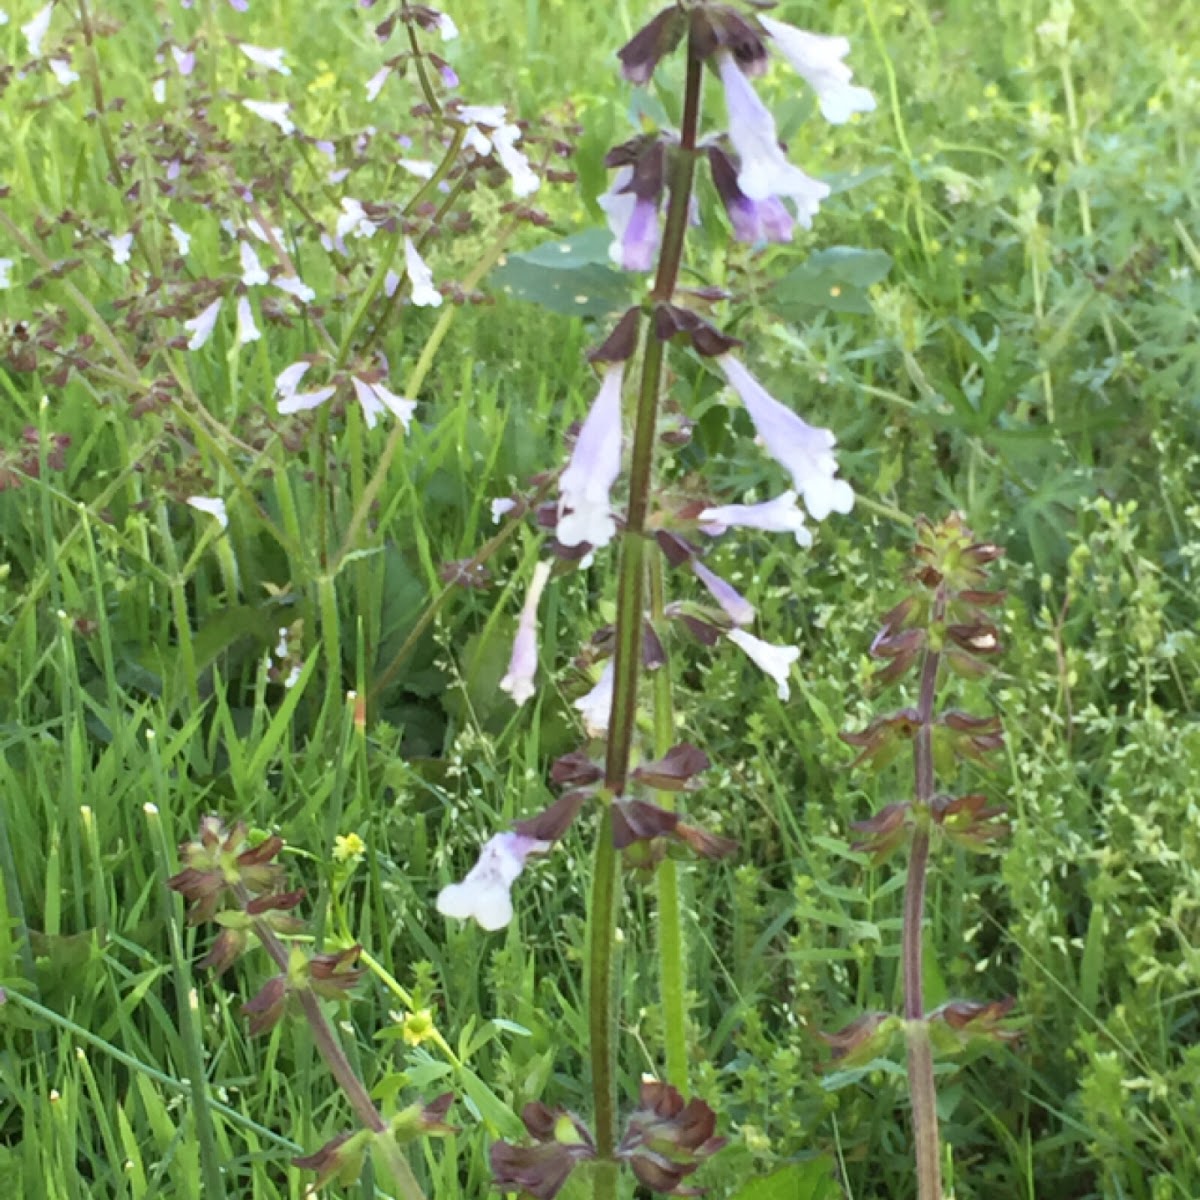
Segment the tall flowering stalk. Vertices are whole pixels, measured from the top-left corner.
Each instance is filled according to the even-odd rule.
[[[800,546],[812,541],[798,499],[813,520],[851,511],[854,493],[838,476],[834,434],[809,424],[767,390],[734,353],[740,342],[717,329],[679,286],[689,229],[696,219],[695,189],[703,167],[724,205],[734,237],[752,243],[789,240],[797,224],[808,227],[830,189],[787,161],[773,118],[751,86],[774,48],[816,88],[826,117],[838,121],[874,106],[869,92],[851,86],[844,39],[824,38],[722,3],[688,3],[665,7],[618,52],[626,80],[647,85],[664,57],[681,50],[685,64],[680,128],[641,134],[608,153],[613,183],[601,202],[613,234],[611,258],[626,270],[654,272],[644,302],[626,312],[591,357],[603,374],[599,392],[560,478],[557,506],[526,505],[556,535],[549,548],[562,572],[592,561],[593,554],[616,540],[619,554],[615,627],[599,632],[581,660],[587,665],[608,657],[591,691],[576,702],[590,740],[552,766],[551,779],[565,791],[550,808],[489,839],[473,871],[440,894],[439,909],[452,917],[474,916],[485,929],[505,925],[513,912],[508,893],[530,854],[549,851],[590,801],[599,807],[589,908],[586,988],[593,1111],[590,1124],[534,1103],[522,1114],[533,1145],[494,1145],[491,1165],[500,1188],[544,1199],[554,1196],[577,1164],[589,1162],[596,1200],[613,1200],[622,1164],[651,1190],[673,1193],[724,1140],[715,1136],[715,1114],[701,1100],[684,1101],[688,1075],[683,934],[675,855],[722,858],[735,844],[682,819],[676,797],[696,790],[709,759],[698,747],[677,740],[668,666],[673,631],[682,629],[710,647],[729,639],[770,677],[784,700],[797,648],[760,639],[743,628],[756,620],[753,605],[703,563],[705,544],[737,526],[792,533]],[[660,438],[659,421],[669,344],[711,361],[746,409],[763,448],[788,472],[791,488],[766,503],[729,503],[710,495],[662,497],[655,487],[657,449],[679,433]],[[618,1119],[615,952],[623,863],[627,871],[657,876],[659,950],[665,1036],[664,1080],[647,1083],[623,1127]],[[531,586],[505,686],[519,703],[533,694],[531,646],[543,574]],[[702,136],[702,101],[709,76],[725,89],[727,129]],[[667,600],[666,573],[681,567],[704,588],[705,600]],[[639,737],[639,682],[644,671],[653,675],[651,738]],[[613,496],[623,477],[627,491],[623,507]]]
[[[868,1061],[886,1050],[887,1043],[901,1030],[905,1039],[919,1197],[923,1200],[942,1200],[941,1159],[933,1059],[935,1041],[949,1049],[978,1035],[1006,1041],[1015,1035],[1001,1023],[1014,1004],[1011,998],[989,1003],[953,999],[929,1013],[926,1008],[923,980],[925,898],[931,851],[937,841],[946,841],[972,851],[986,850],[1007,831],[1000,808],[990,806],[984,793],[952,796],[938,792],[936,778],[958,763],[981,763],[1004,742],[1000,722],[996,716],[977,717],[955,708],[937,708],[949,677],[977,678],[989,671],[989,661],[1000,649],[999,632],[987,611],[1001,602],[1004,594],[987,589],[986,567],[1002,553],[995,544],[977,541],[957,514],[936,524],[921,519],[914,549],[913,591],[886,615],[870,649],[873,656],[886,661],[877,678],[890,685],[916,670],[918,704],[876,718],[862,731],[841,736],[860,751],[856,762],[884,767],[911,745],[913,768],[913,799],[889,805],[855,827],[861,837],[855,846],[878,863],[905,844],[909,853],[904,903],[902,944],[903,1018],[868,1012],[837,1033],[827,1036],[836,1060],[848,1064]]]

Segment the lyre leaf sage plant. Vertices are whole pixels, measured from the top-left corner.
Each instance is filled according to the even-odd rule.
[[[904,845],[909,853],[903,912],[902,961],[903,1018],[880,1012],[866,1013],[827,1039],[838,1065],[853,1066],[878,1058],[901,1031],[906,1044],[907,1072],[920,1200],[942,1200],[941,1156],[934,1071],[934,1047],[950,1050],[980,1036],[1003,1042],[1018,1036],[1005,1021],[1015,1002],[1011,996],[991,1003],[952,999],[928,1012],[924,989],[924,928],[927,882],[932,849],[943,842],[971,851],[986,851],[1008,831],[1002,812],[983,792],[953,795],[938,791],[938,775],[951,776],[960,764],[982,765],[1004,742],[998,716],[976,716],[943,703],[955,677],[970,680],[985,676],[1001,647],[998,629],[988,611],[1003,602],[1003,592],[988,589],[986,567],[1003,553],[996,544],[977,541],[957,513],[937,523],[920,518],[913,552],[912,591],[887,613],[871,645],[871,655],[886,662],[875,678],[882,684],[895,683],[916,672],[917,704],[877,717],[863,730],[841,736],[860,752],[854,762],[882,769],[911,747],[913,786],[911,799],[888,804],[869,819],[854,824],[860,839],[853,846],[878,864]]]
[[[679,739],[671,685],[671,658],[686,635],[711,648],[728,639],[769,676],[783,700],[798,647],[774,644],[752,633],[755,607],[703,562],[708,545],[735,527],[790,533],[801,547],[813,540],[799,502],[813,521],[852,510],[855,495],[838,473],[834,436],[771,395],[735,352],[741,344],[708,319],[723,295],[680,287],[690,229],[701,219],[695,189],[705,173],[722,203],[734,238],[752,244],[789,241],[797,224],[808,228],[830,189],[787,160],[772,116],[751,85],[776,50],[814,87],[826,118],[837,123],[875,106],[869,91],[852,85],[845,39],[816,36],[727,3],[674,3],[656,14],[618,53],[626,80],[646,86],[669,54],[684,55],[680,128],[645,131],[610,151],[605,162],[616,173],[601,203],[613,235],[611,258],[625,270],[653,273],[643,302],[625,312],[590,357],[600,372],[600,388],[558,480],[558,503],[538,504],[536,494],[502,502],[505,512],[520,507],[554,537],[546,546],[556,565],[539,567],[529,590],[504,687],[519,705],[535,694],[537,605],[548,578],[587,568],[610,543],[618,546],[615,626],[599,629],[576,663],[599,672],[592,689],[576,701],[588,740],[550,768],[562,796],[547,809],[490,838],[466,878],[440,892],[439,911],[496,930],[512,920],[511,888],[531,856],[551,851],[588,804],[597,810],[585,967],[592,1111],[590,1122],[534,1101],[522,1113],[532,1145],[494,1144],[491,1162],[500,1189],[549,1200],[580,1164],[587,1164],[595,1200],[613,1200],[621,1165],[652,1191],[681,1192],[701,1163],[722,1145],[713,1111],[702,1100],[685,1098],[689,1071],[684,943],[676,857],[719,858],[734,852],[735,843],[694,823],[680,810],[683,795],[698,792],[708,758],[700,748]],[[687,422],[660,422],[669,391],[668,346],[683,354],[672,370],[715,368],[745,409],[764,449],[786,471],[791,487],[765,502],[682,487],[672,466]],[[663,1078],[646,1081],[623,1126],[619,1119],[615,944],[622,894],[621,862],[631,876],[655,878],[664,1042]],[[723,89],[727,123],[704,133],[701,108],[708,78]],[[650,676],[651,713],[643,735],[641,676]],[[667,598],[667,569],[679,575],[679,599]]]

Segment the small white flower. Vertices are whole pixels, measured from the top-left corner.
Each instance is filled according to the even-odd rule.
[[[188,343],[188,350],[195,351],[201,349],[211,337],[223,303],[222,298],[217,298],[195,317],[184,322],[184,329],[193,334]]]
[[[511,832],[494,835],[482,848],[478,860],[461,883],[452,884],[442,889],[436,900],[437,911],[445,916],[463,920],[473,918],[486,931],[496,931],[508,925],[514,916],[510,888],[522,872],[529,854],[547,851],[551,844]]]
[[[365,86],[368,102],[374,102],[380,93],[391,73],[391,67],[384,66],[367,81]]]
[[[11,272],[14,265],[14,260],[7,258],[0,258],[0,291],[12,287]]]
[[[301,664],[294,664],[291,669],[283,681],[283,687],[288,690],[294,688],[299,681],[302,671]]]
[[[0,8],[0,27],[8,24],[10,19],[8,13],[4,10]]]
[[[340,240],[348,236],[362,239],[373,237],[377,227],[367,214],[361,202],[351,197],[344,197],[340,203],[342,213],[336,223],[336,236]]]
[[[195,509],[214,517],[218,522],[222,530],[227,529],[229,522],[225,503],[223,499],[219,498],[196,496],[187,497],[186,503]]]
[[[259,65],[286,76],[291,74],[290,69],[284,63],[285,50],[281,48],[266,48],[246,43],[239,43],[239,48],[243,54],[253,62]]]
[[[580,712],[587,732],[590,737],[602,737],[608,732],[612,703],[614,680],[614,661],[610,658],[605,664],[599,679],[595,686],[586,694],[575,701],[573,707]]]
[[[491,516],[494,524],[498,524],[502,519],[506,515],[516,507],[516,501],[511,498],[506,497],[493,499],[490,505]]]
[[[519,128],[511,124],[504,124],[495,129],[491,136],[493,149],[502,166],[511,178],[514,195],[521,198],[531,195],[540,189],[540,179],[532,169],[526,156],[514,146],[521,136]]]
[[[464,146],[483,158],[492,152],[492,144],[490,140],[477,126],[471,125],[467,129],[464,139]]]
[[[798,545],[812,546],[812,535],[805,526],[804,515],[797,506],[797,492],[790,490],[773,499],[753,505],[734,504],[707,508],[700,513],[698,518],[705,532],[717,537],[731,527],[751,528],[769,532],[793,532]]]
[[[697,560],[691,560],[692,570],[735,625],[742,626],[752,623],[756,614],[754,606],[730,584]]]
[[[422,180],[428,180],[432,178],[436,169],[434,162],[427,160],[401,159],[395,164],[408,173]]]
[[[280,659],[287,659],[290,653],[289,646],[289,630],[288,626],[278,627],[278,635],[279,639],[274,651],[275,656]]]
[[[464,105],[457,110],[456,117],[465,124],[478,125],[494,128],[504,124],[506,120],[506,108],[501,105]]]
[[[238,299],[236,312],[237,316],[236,339],[239,346],[261,339],[261,333],[255,324],[253,311],[247,296],[243,296]]]
[[[166,79],[161,77],[154,80],[151,90],[154,101],[159,104],[165,103],[166,95]]]
[[[447,13],[437,13],[436,24],[442,37],[443,41],[455,40],[459,35],[459,31],[452,18]]]
[[[34,58],[41,57],[42,43],[49,29],[53,10],[53,2],[42,7],[32,19],[21,27],[21,31],[26,40],[29,55]]]
[[[542,560],[535,568],[519,621],[507,672],[499,684],[500,689],[510,695],[519,708],[535,693],[534,680],[537,668],[538,652],[537,638],[538,610],[540,599],[551,572],[551,563]]]
[[[241,102],[247,110],[265,120],[277,126],[283,134],[289,135],[295,132],[296,127],[289,116],[290,106],[286,101],[270,102],[246,99]]]
[[[310,303],[315,299],[316,295],[315,291],[301,280],[297,275],[278,275],[272,281],[275,287],[305,304]]]
[[[374,428],[380,415],[389,412],[400,421],[405,431],[409,429],[416,406],[416,402],[396,395],[380,383],[368,383],[354,376],[352,383],[368,429]]]
[[[266,285],[270,280],[269,274],[263,267],[255,249],[247,241],[240,241],[239,246],[240,263],[242,272],[241,280],[243,284],[248,287]]]
[[[127,264],[130,260],[134,236],[131,231],[121,235],[110,236],[107,240],[110,247],[114,263],[121,265]]]
[[[79,74],[72,69],[70,61],[66,59],[52,58],[49,62],[49,66],[58,83],[64,87],[80,80]]]
[[[178,251],[181,256],[187,256],[190,250],[191,238],[189,234],[176,223],[171,223],[169,227],[172,235],[176,243]]]
[[[411,286],[411,297],[413,304],[419,307],[440,307],[444,299],[434,286],[432,271],[420,256],[411,238],[405,236],[404,243],[406,270]]]
[[[327,386],[311,392],[302,393],[297,390],[301,380],[311,368],[312,364],[306,361],[299,361],[290,365],[280,372],[275,381],[275,390],[278,398],[276,411],[285,415],[317,407],[335,394],[337,386]]]
[[[790,698],[790,687],[788,677],[791,665],[800,657],[799,647],[773,644],[757,638],[742,629],[735,629],[726,634],[727,638],[742,649],[758,667],[776,683],[778,699],[786,701]]]
[[[256,219],[251,218],[246,225],[246,230],[259,241],[267,245],[277,244],[282,246],[284,239],[284,231],[279,227],[271,226],[265,227]],[[230,231],[232,236],[236,236],[236,230],[231,226]]]
[[[560,494],[556,535],[564,547],[586,543],[599,548],[612,541],[616,528],[610,501],[610,492],[620,472],[622,437],[621,395],[624,371],[622,363],[607,366],[598,395],[579,433],[571,459],[560,480]]]
[[[823,115],[832,124],[843,124],[856,112],[872,112],[877,105],[869,89],[851,85],[852,71],[842,60],[850,51],[850,41],[845,37],[819,35],[804,31],[760,13],[757,18],[791,66],[816,91]]]

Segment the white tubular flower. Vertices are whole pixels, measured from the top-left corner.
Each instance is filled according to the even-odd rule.
[[[342,215],[338,218],[336,226],[336,236],[340,240],[349,235],[360,239],[373,237],[376,231],[376,226],[367,215],[362,203],[351,197],[341,199]]]
[[[633,166],[623,166],[617,170],[609,189],[596,200],[606,214],[607,223],[614,239],[609,248],[610,259],[625,270],[651,271],[655,264],[661,239],[658,204],[655,200],[643,198],[624,190],[633,179]]]
[[[538,627],[538,608],[541,596],[551,573],[551,563],[542,561],[538,563],[534,571],[519,621],[507,673],[500,681],[500,689],[508,693],[519,708],[535,693],[534,681],[538,659],[537,631]]]
[[[432,271],[420,256],[412,239],[406,236],[404,242],[406,270],[410,283],[412,303],[419,307],[440,307],[443,302],[443,298],[434,285]]]
[[[694,558],[691,562],[693,571],[735,626],[744,626],[752,623],[756,614],[755,607],[729,583]]]
[[[191,237],[188,233],[177,224],[171,223],[169,228],[180,255],[186,257],[190,251]]]
[[[53,10],[53,3],[49,3],[39,10],[32,19],[21,27],[21,31],[26,40],[29,56],[38,59],[41,55],[43,41],[49,29]]]
[[[171,52],[178,71],[184,77],[191,75],[194,70],[196,61],[194,52],[188,51],[172,44]]]
[[[727,638],[742,649],[755,664],[776,683],[778,699],[786,701],[790,698],[790,686],[788,680],[791,665],[799,658],[800,652],[797,646],[779,645],[766,642],[741,629],[735,629],[726,634]]]
[[[217,520],[222,530],[227,530],[229,522],[225,503],[223,499],[197,496],[191,496],[186,499],[187,504],[197,510],[213,517]]]
[[[285,76],[290,75],[291,71],[284,63],[285,52],[284,48],[266,48],[246,43],[239,43],[239,48],[243,54],[253,62],[268,69]]]
[[[281,291],[295,298],[303,304],[308,304],[316,298],[316,292],[296,275],[278,275],[272,281],[273,285]]]
[[[266,285],[270,280],[269,274],[263,267],[255,249],[247,241],[241,241],[239,245],[240,264],[242,271],[241,279],[243,284],[248,287]]]
[[[374,428],[380,415],[388,411],[400,421],[405,431],[409,429],[416,406],[416,402],[396,395],[380,383],[368,383],[354,376],[352,383],[368,429]]]
[[[717,359],[728,380],[740,397],[767,452],[787,469],[811,516],[816,520],[823,520],[831,512],[848,513],[853,509],[854,496],[849,484],[836,478],[838,467],[833,450],[837,440],[831,430],[810,426],[791,410],[773,398],[734,356],[725,353]]]
[[[511,922],[513,915],[511,887],[522,872],[529,854],[545,852],[551,844],[511,832],[505,832],[493,836],[482,848],[478,860],[462,882],[450,885],[442,889],[436,900],[436,910],[444,916],[462,920],[473,918],[485,931],[491,932],[504,928]]]
[[[184,328],[192,334],[187,346],[188,350],[195,351],[201,349],[209,340],[213,332],[223,303],[222,299],[218,298],[211,303],[195,317],[184,322]]]
[[[289,135],[295,132],[296,126],[289,116],[290,106],[286,101],[271,102],[246,99],[241,102],[247,110],[265,120],[277,126],[283,134]]]
[[[108,242],[112,255],[114,263],[118,265],[127,264],[130,260],[134,236],[132,232],[128,232],[119,236],[115,235],[108,238]]]
[[[517,125],[503,124],[493,130],[491,137],[492,147],[503,168],[510,176],[514,195],[521,199],[539,191],[541,181],[531,167],[525,154],[516,148],[515,143],[521,138],[521,133]]]
[[[439,13],[436,18],[436,24],[443,41],[448,41],[453,40],[459,37],[459,31],[453,19],[447,13]]]
[[[311,368],[312,364],[306,361],[299,361],[290,365],[280,372],[275,381],[275,389],[277,396],[277,412],[286,415],[315,408],[332,397],[336,391],[336,386],[328,386],[309,392],[301,392],[297,390],[302,379]]]
[[[490,128],[495,128],[504,124],[506,120],[506,108],[501,105],[463,105],[457,110],[456,117],[465,124],[480,125]]]
[[[248,298],[244,295],[238,299],[236,311],[237,320],[236,329],[236,341],[240,346],[261,339],[261,333],[255,324],[253,310]]]
[[[14,265],[14,260],[7,258],[0,258],[0,291],[12,287],[11,272]]]
[[[610,658],[605,664],[597,684],[586,694],[575,701],[573,707],[580,712],[588,735],[592,737],[600,737],[607,734],[611,712],[614,681],[614,662]]]
[[[493,499],[490,503],[490,507],[491,517],[494,524],[499,524],[503,517],[516,507],[516,501],[508,497]]]
[[[852,70],[842,61],[850,50],[850,41],[845,37],[816,35],[758,13],[758,21],[770,36],[780,52],[793,68],[816,91],[823,116],[832,124],[843,124],[856,112],[871,112],[877,106],[870,90],[852,84]]]
[[[622,420],[621,404],[624,364],[616,363],[607,367],[599,393],[579,433],[571,459],[560,480],[560,496],[558,509],[557,538],[564,546],[574,546],[586,543],[598,548],[608,544],[615,534],[616,527],[610,504],[610,492],[620,472]]]
[[[391,72],[391,67],[385,66],[379,70],[366,82],[365,87],[368,102],[374,102],[382,90]]]
[[[780,146],[774,119],[730,54],[721,54],[718,60],[718,70],[724,85],[729,119],[729,136],[739,158],[740,166],[737,182],[743,194],[752,201],[761,201],[773,196],[792,199],[796,205],[797,219],[804,227],[809,228],[821,201],[831,193],[828,185],[812,178],[787,161]]]
[[[406,159],[398,159],[395,165],[417,178],[427,181],[433,177],[436,168],[434,163],[429,160]]]
[[[700,513],[698,518],[705,532],[717,537],[731,527],[751,528],[769,532],[793,532],[798,544],[805,547],[812,546],[812,534],[805,526],[804,515],[797,506],[797,492],[790,490],[773,499],[753,505],[734,504],[707,508]]]

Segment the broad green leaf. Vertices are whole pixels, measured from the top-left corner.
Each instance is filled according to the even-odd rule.
[[[819,309],[867,315],[872,311],[866,289],[888,276],[892,263],[891,257],[883,251],[845,246],[835,246],[812,253],[806,261],[788,273],[767,293],[766,302],[776,313],[789,318],[800,319]]]
[[[731,1200],[822,1200],[835,1195],[834,1166],[833,1160],[826,1155],[803,1163],[795,1163],[764,1177],[750,1181],[732,1195]]]
[[[503,293],[561,314],[575,316],[604,317],[627,307],[631,304],[633,276],[614,270],[607,255],[612,236],[605,229],[591,229],[564,240],[545,243],[529,251],[512,254],[491,274],[494,285]]]

